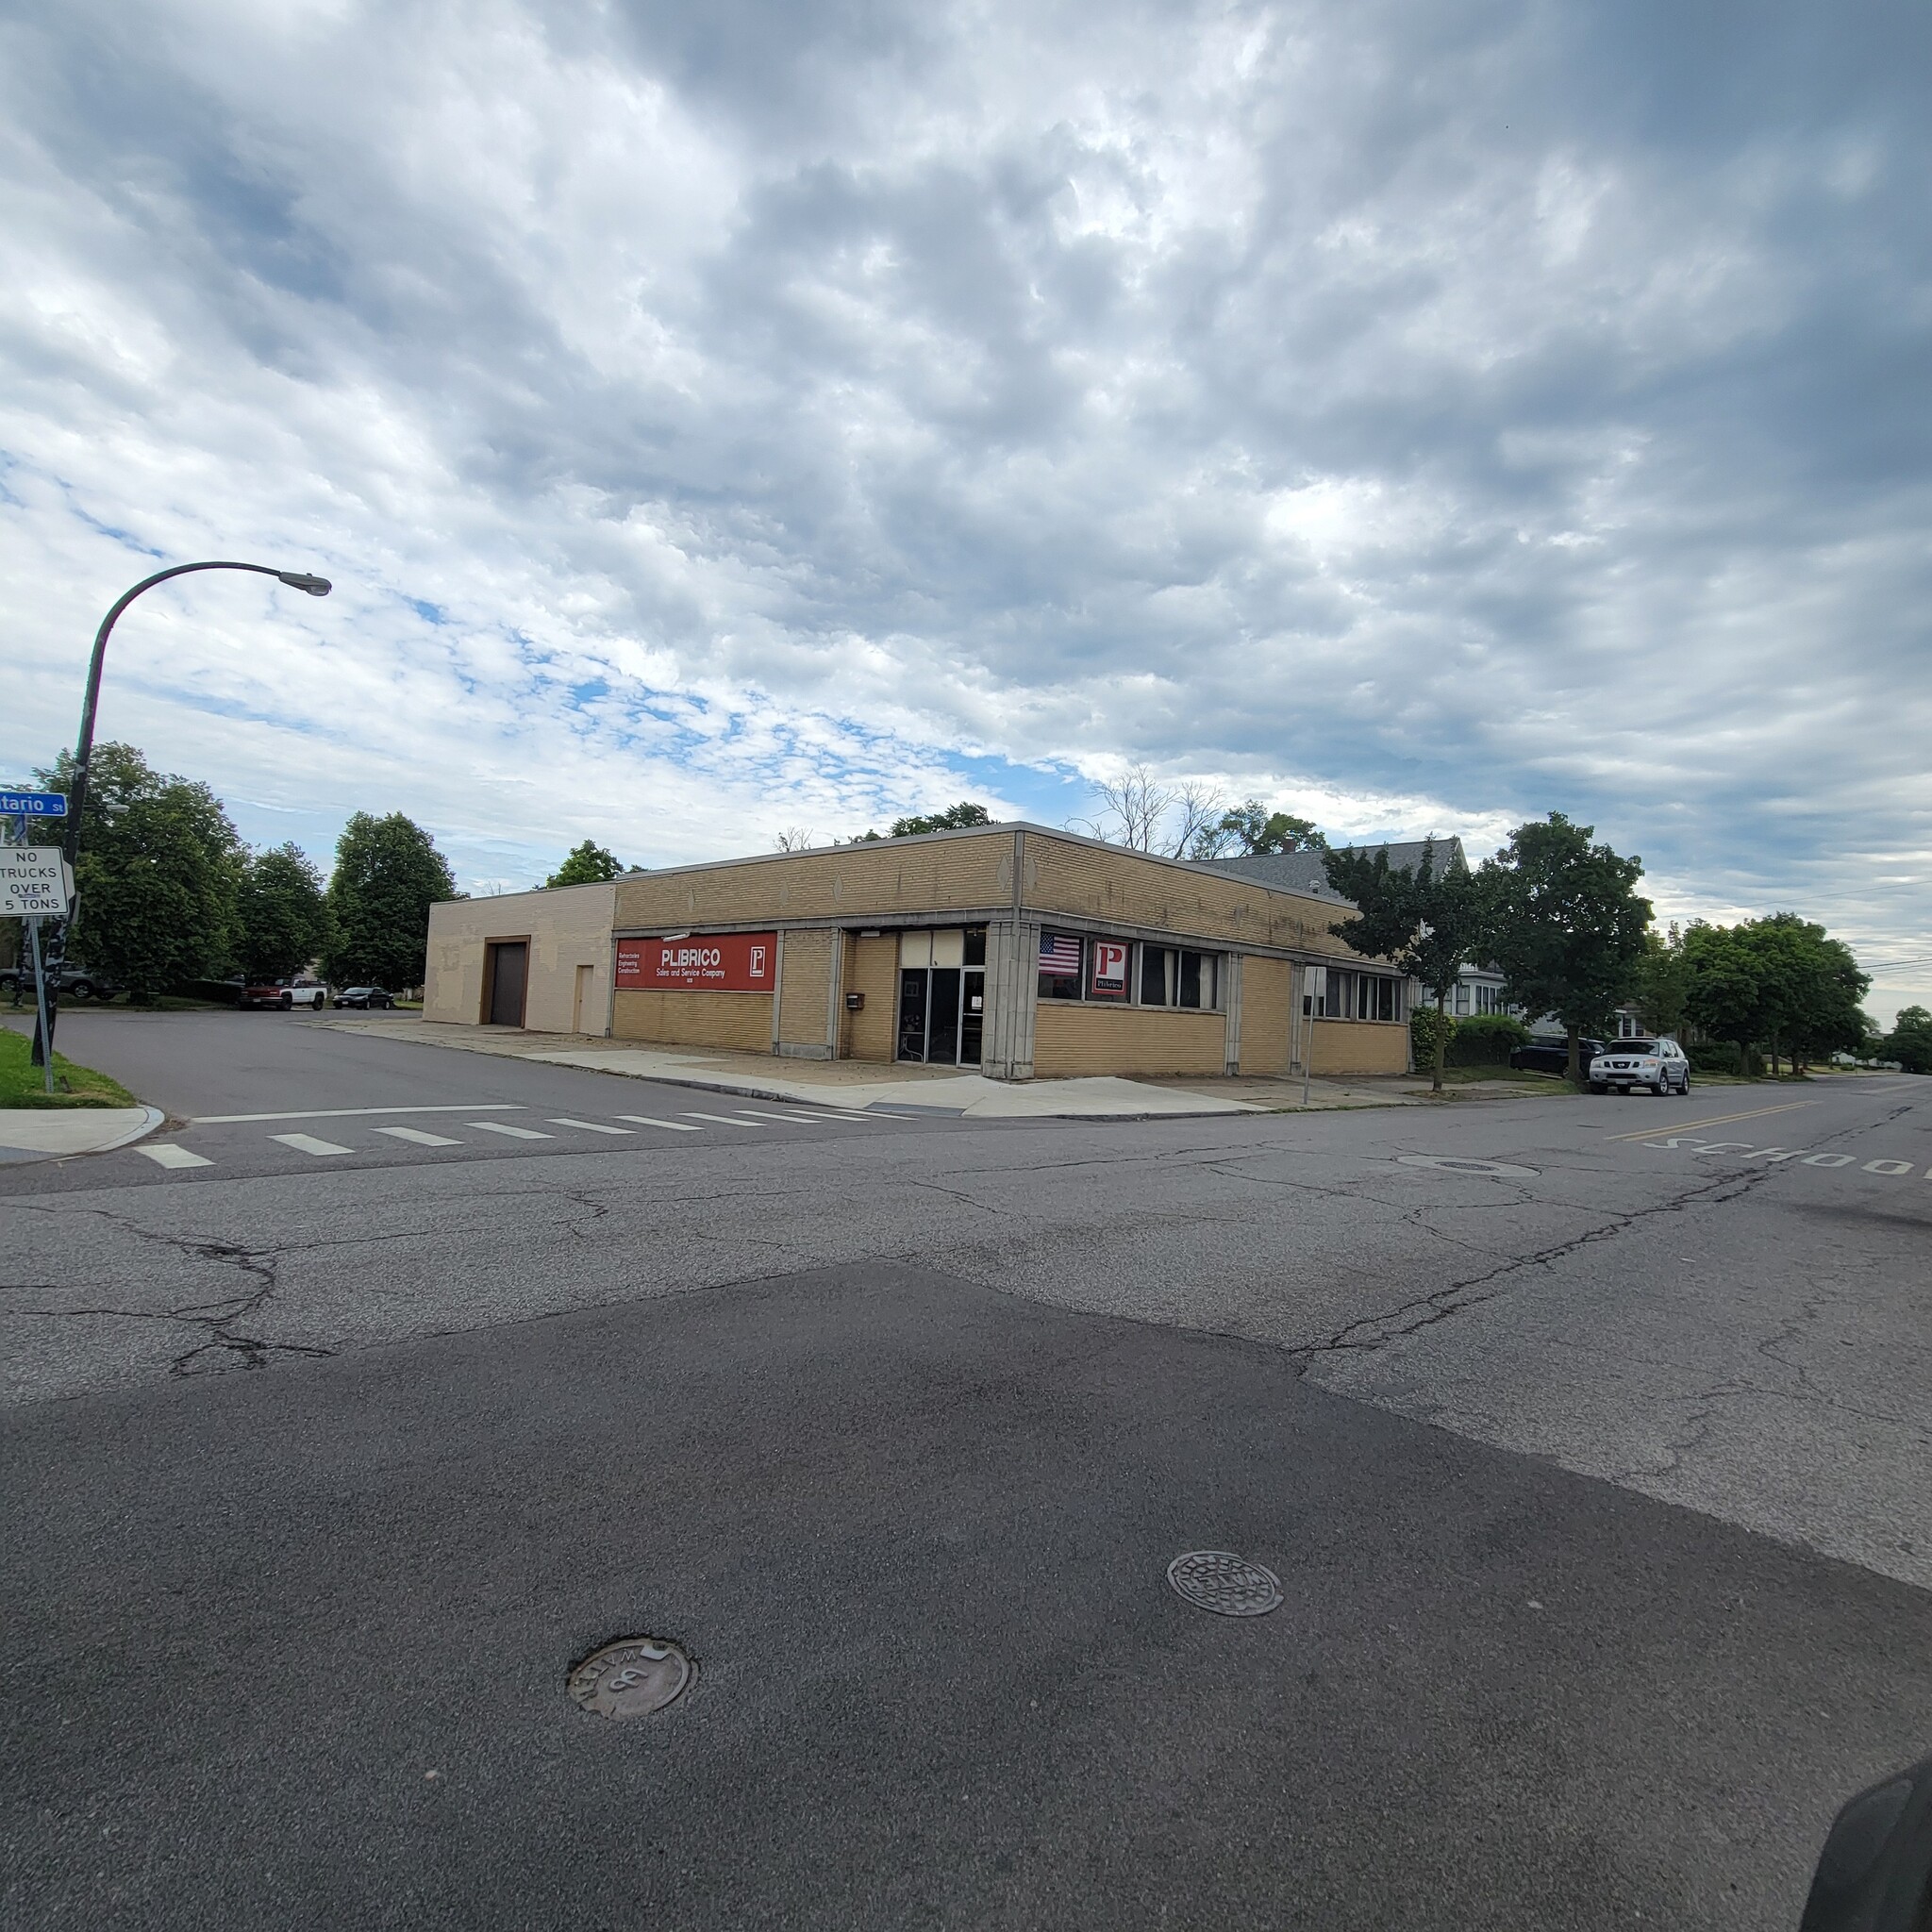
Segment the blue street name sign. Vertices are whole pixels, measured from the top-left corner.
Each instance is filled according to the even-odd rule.
[[[19,815],[61,818],[68,814],[68,800],[65,794],[42,791],[0,791],[0,815],[10,816]]]

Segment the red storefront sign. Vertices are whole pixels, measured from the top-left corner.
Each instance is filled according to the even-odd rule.
[[[617,942],[615,984],[618,990],[691,990],[741,992],[771,992],[776,984],[776,943],[774,932],[743,934],[690,934],[675,939],[621,940]]]
[[[1126,999],[1129,993],[1128,974],[1131,948],[1124,941],[1094,941],[1091,944],[1091,973],[1089,997],[1103,999]]]

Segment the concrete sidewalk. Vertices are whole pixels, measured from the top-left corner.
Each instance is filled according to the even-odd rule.
[[[139,1140],[161,1124],[165,1115],[158,1109],[147,1106],[128,1108],[0,1108],[0,1163],[63,1158],[109,1151]]]
[[[1134,1079],[1101,1075],[1008,1084],[956,1068],[799,1059],[750,1053],[665,1046],[591,1036],[545,1034],[425,1022],[408,1015],[332,1013],[320,1025],[461,1050],[525,1058],[733,1094],[850,1108],[938,1113],[974,1118],[1074,1118],[1116,1119],[1300,1110],[1304,1086],[1299,1079]],[[1417,1104],[1419,1096],[1393,1082],[1318,1079],[1309,1084],[1309,1109]]]

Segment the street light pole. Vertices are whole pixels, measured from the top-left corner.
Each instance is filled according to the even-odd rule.
[[[284,584],[317,597],[327,596],[333,586],[321,576],[241,561],[214,560],[179,565],[156,573],[130,588],[116,601],[102,621],[93,641],[63,832],[62,848],[71,872],[77,859],[107,642],[117,620],[134,600],[151,588],[176,576],[207,571],[228,570],[271,575]],[[70,916],[54,924],[46,963],[47,991],[44,1031],[37,1024],[32,1058],[34,1065],[50,1064],[58,1009],[58,973],[64,962]]]

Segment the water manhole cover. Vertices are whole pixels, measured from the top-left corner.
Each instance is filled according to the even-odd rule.
[[[1169,1567],[1168,1579],[1177,1593],[1194,1606],[1217,1614],[1246,1617],[1263,1615],[1279,1606],[1283,1599],[1280,1581],[1273,1572],[1232,1552],[1196,1551],[1178,1557]]]
[[[1398,1164],[1435,1169],[1447,1172],[1507,1177],[1534,1177],[1539,1171],[1529,1167],[1485,1159],[1423,1155],[1405,1155],[1396,1158]]]
[[[677,1645],[645,1637],[617,1641],[597,1650],[574,1668],[567,1682],[568,1694],[587,1712],[614,1720],[644,1716],[665,1707],[679,1696],[691,1681],[693,1666]]]

